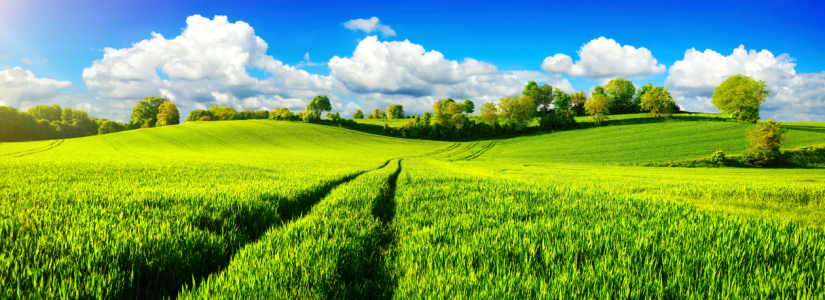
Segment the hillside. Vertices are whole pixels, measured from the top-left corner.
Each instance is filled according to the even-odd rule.
[[[661,168],[619,165],[703,157],[719,149],[733,153],[744,150],[748,124],[712,121],[684,121],[619,125],[472,142],[446,142],[392,138],[328,126],[295,122],[253,120],[191,123],[66,140],[0,144],[0,266],[0,298],[12,298],[19,292],[34,298],[222,298],[387,298],[463,296],[467,298],[546,297],[557,294],[602,295],[586,287],[603,286],[616,294],[623,288],[614,282],[628,282],[642,298],[690,294],[737,298],[794,291],[794,283],[774,278],[799,277],[812,296],[825,294],[823,287],[811,284],[825,257],[825,213],[822,169]],[[802,123],[789,130],[789,147],[818,144],[825,139],[821,124]],[[718,276],[747,288],[711,285]],[[712,265],[723,273],[704,273],[694,265]],[[743,244],[750,248],[746,254],[725,252]],[[761,259],[773,251],[781,251],[783,259]],[[651,266],[630,261],[679,262]],[[680,283],[678,290],[661,278]],[[803,244],[787,244],[792,239],[806,240]]]

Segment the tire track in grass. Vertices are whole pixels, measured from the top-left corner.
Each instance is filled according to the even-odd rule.
[[[382,167],[359,176],[350,183],[337,187],[305,216],[281,227],[269,230],[262,239],[237,252],[226,269],[184,289],[177,297],[191,299],[216,298],[243,299],[247,298],[336,299],[392,299],[397,281],[393,269],[389,267],[396,235],[391,225],[395,216],[395,185],[401,170],[401,161],[395,160],[385,163]]]
[[[29,155],[47,151],[55,148],[61,145],[65,140],[60,140],[59,142],[52,144],[51,143],[49,147],[43,148],[39,148],[35,150],[29,150],[29,152],[24,153],[12,156],[15,157],[21,157]]]
[[[494,141],[484,146],[479,150],[474,152],[467,156],[458,159],[452,160],[450,161],[468,161],[473,160],[484,154],[486,152],[492,148],[497,144],[497,141]]]
[[[30,149],[22,150],[8,153],[0,154],[0,156],[10,156],[26,152],[34,151],[49,147],[63,140],[56,140],[52,142],[42,146],[37,147]]]
[[[315,205],[328,196],[334,189],[351,181],[366,173],[385,168],[393,160],[388,160],[377,168],[365,171],[356,172],[326,183],[319,188],[307,190],[295,196],[291,196],[285,199],[281,198],[263,198],[262,200],[278,203],[277,213],[280,220],[280,223],[269,224],[269,229],[261,231],[258,235],[250,236],[247,242],[235,249],[230,250],[231,254],[229,258],[225,261],[218,262],[210,268],[212,270],[196,276],[192,275],[191,279],[181,283],[174,291],[171,291],[165,295],[168,298],[175,298],[183,292],[187,285],[191,283],[196,287],[200,286],[202,281],[212,275],[223,272],[229,265],[234,255],[248,245],[254,244],[268,231],[275,227],[281,227],[286,225],[291,222],[296,222],[309,213]],[[214,231],[213,229],[202,227],[201,229],[207,231]]]

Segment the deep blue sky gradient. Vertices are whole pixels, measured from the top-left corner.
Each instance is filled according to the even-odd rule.
[[[654,1],[632,3],[569,1],[559,3],[502,1],[437,1],[381,2],[359,1],[336,2],[314,1],[179,1],[146,1],[123,3],[119,1],[55,1],[35,0],[24,3],[3,3],[0,24],[0,54],[14,52],[15,56],[0,59],[0,66],[28,68],[40,77],[71,81],[77,89],[85,89],[81,76],[82,69],[101,57],[103,47],[123,48],[149,37],[152,30],[169,39],[179,35],[188,15],[200,14],[211,19],[214,15],[228,15],[230,22],[241,20],[250,24],[269,45],[268,54],[288,64],[296,65],[308,51],[314,62],[326,62],[333,56],[350,56],[358,42],[366,34],[346,29],[342,24],[351,19],[376,17],[396,31],[397,35],[382,40],[409,40],[429,50],[439,50],[447,59],[458,60],[468,57],[492,63],[502,70],[539,70],[543,58],[562,52],[577,59],[576,52],[581,45],[601,36],[614,39],[621,44],[648,48],[659,62],[669,67],[691,47],[701,51],[708,48],[727,56],[742,43],[748,49],[767,49],[776,55],[787,53],[796,60],[798,73],[822,72],[825,68],[825,12],[816,1],[750,1],[746,3],[727,1],[682,2]],[[20,63],[21,58],[37,59],[48,58],[48,64],[25,66]],[[594,82],[577,78],[570,80],[576,89],[588,89]],[[326,66],[304,68],[312,73],[328,75]],[[646,80],[662,85],[666,74],[660,74]]]

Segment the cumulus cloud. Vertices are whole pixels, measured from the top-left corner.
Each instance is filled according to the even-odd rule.
[[[297,106],[292,99],[310,98],[319,93],[333,92],[343,88],[327,76],[315,75],[285,64],[266,54],[268,46],[264,40],[254,34],[254,30],[249,24],[239,21],[232,23],[224,16],[215,16],[212,20],[194,14],[186,19],[187,26],[179,36],[169,39],[153,32],[152,38],[135,43],[131,47],[120,49],[106,48],[102,59],[94,61],[91,66],[83,70],[83,79],[89,89],[97,93],[99,98],[136,101],[146,96],[159,95],[176,99],[184,111],[208,106],[212,104],[230,105],[238,109],[254,109],[290,106]],[[262,80],[251,75],[248,69],[258,69],[272,75]]]
[[[664,84],[676,95],[675,100],[684,108],[695,111],[718,112],[712,105],[711,98],[714,89],[726,79],[734,74],[742,74],[758,80],[764,80],[771,94],[767,101],[762,104],[763,117],[775,117],[781,120],[825,120],[825,72],[819,73],[797,74],[795,70],[796,65],[788,54],[775,55],[767,50],[758,51],[745,49],[743,44],[727,56],[709,49],[702,52],[692,49],[686,51],[683,59],[676,62],[671,67]]]
[[[601,37],[584,44],[578,52],[580,59],[574,63],[571,57],[561,53],[546,57],[540,68],[549,73],[557,73],[575,76],[581,76],[593,79],[607,79],[619,77],[639,78],[666,72],[666,68],[663,64],[659,64],[650,51],[643,47],[638,48],[628,45],[622,46],[614,40]]]
[[[43,102],[44,100],[53,98],[62,90],[68,89],[73,85],[68,81],[61,81],[45,78],[37,78],[31,71],[23,69],[19,67],[1,70],[0,72],[0,105],[5,106],[9,106],[17,109],[21,109],[21,104],[27,102]]]
[[[388,26],[381,24],[377,17],[373,17],[369,19],[355,19],[345,22],[344,25],[347,28],[353,30],[360,30],[366,32],[366,33],[379,32],[384,36],[395,36],[396,32]]]
[[[446,59],[442,53],[434,50],[426,51],[423,46],[407,41],[394,42],[378,41],[377,36],[370,36],[361,41],[354,51],[351,57],[333,57],[328,63],[331,73],[331,77],[341,82],[348,90],[357,95],[360,105],[368,110],[375,108],[383,109],[390,104],[402,104],[407,112],[421,112],[431,110],[432,103],[436,100],[449,97],[457,99],[471,99],[477,103],[494,101],[504,96],[519,95],[526,81],[513,71],[500,71],[494,65],[467,57],[462,62]]]

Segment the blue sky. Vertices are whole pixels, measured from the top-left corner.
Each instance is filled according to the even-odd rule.
[[[243,110],[285,106],[297,109],[316,93],[330,94],[345,116],[358,108],[366,110],[396,102],[404,104],[408,112],[424,112],[428,102],[441,97],[467,97],[484,103],[513,92],[521,82],[533,79],[567,89],[588,90],[616,76],[632,79],[638,86],[650,82],[668,87],[682,108],[698,111],[715,111],[709,103],[712,86],[736,71],[766,81],[776,96],[765,104],[763,116],[789,120],[825,120],[825,72],[825,60],[822,55],[825,44],[825,14],[815,1],[754,1],[747,4],[724,1],[671,3],[649,2],[626,3],[569,1],[560,3],[503,1],[319,2],[253,1],[225,3],[214,1],[147,1],[128,3],[117,1],[0,1],[0,66],[8,72],[19,66],[15,76],[27,77],[39,93],[11,87],[10,79],[0,83],[0,102],[23,110],[34,105],[58,103],[88,109],[92,115],[127,121],[130,105],[147,94],[173,95],[183,112],[214,104],[231,105]],[[175,57],[178,53],[204,51],[210,45],[185,43],[150,46],[164,58],[155,66],[136,63],[143,59],[115,58],[104,59],[104,48],[135,50],[121,55],[139,55],[133,44],[152,39],[152,31],[169,41],[181,35],[190,25],[186,20],[194,14],[215,22],[215,16],[226,16],[228,26],[241,21],[251,27],[248,32],[266,42],[265,53],[249,52],[266,58],[258,63],[240,63],[255,80],[226,87],[218,77],[220,56],[208,60]],[[346,28],[347,21],[376,17],[396,35]],[[442,54],[442,59],[420,61],[401,62],[415,46]],[[159,81],[147,77],[124,79],[124,62],[139,70],[156,67]],[[355,49],[360,46],[371,49],[386,45],[387,57],[374,57],[365,52],[356,60]],[[199,74],[182,74],[166,61],[183,60],[185,66],[199,65]],[[577,65],[569,67],[562,56],[543,67],[543,62],[559,53]],[[83,77],[84,68],[104,75]],[[385,66],[404,75],[375,71]],[[686,53],[690,48],[698,51],[689,60]],[[435,74],[439,66],[453,70]],[[344,61],[328,64],[336,56]],[[427,66],[428,70],[415,69],[417,65]],[[579,64],[587,56],[594,60]],[[732,53],[743,44],[738,56]],[[307,52],[313,65],[305,62]]]

